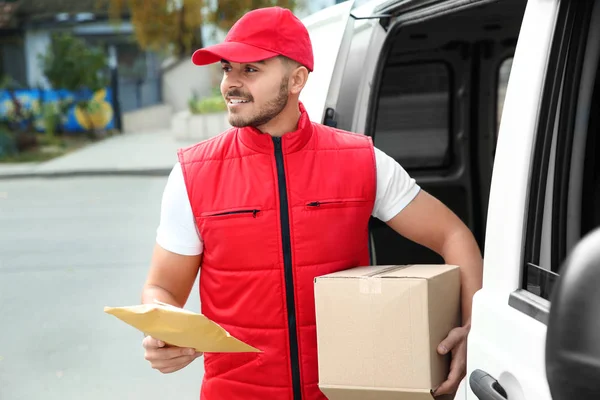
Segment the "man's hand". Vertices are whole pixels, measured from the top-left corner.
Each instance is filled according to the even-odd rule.
[[[145,359],[149,361],[153,369],[157,370],[164,374],[172,373],[182,369],[204,354],[195,351],[195,349],[168,346],[163,342],[155,339],[149,336],[146,336],[143,341],[143,346],[145,349]]]
[[[442,341],[438,347],[438,354],[445,355],[451,352],[452,358],[448,379],[439,386],[434,393],[435,397],[447,394],[455,394],[461,381],[466,375],[467,345],[468,327],[460,327],[452,330],[447,337]]]

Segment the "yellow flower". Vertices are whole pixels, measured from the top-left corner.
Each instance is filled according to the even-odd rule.
[[[112,121],[113,115],[113,109],[110,103],[105,100],[106,96],[106,90],[103,89],[95,93],[91,101],[94,105],[92,110],[83,110],[79,107],[75,107],[75,116],[77,121],[81,127],[87,130],[91,129],[92,127],[98,129],[104,129]]]
[[[2,109],[4,114],[9,114],[13,112],[14,106],[13,102],[10,100],[5,100],[2,104]]]

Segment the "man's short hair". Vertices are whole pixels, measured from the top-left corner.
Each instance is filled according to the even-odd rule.
[[[290,58],[285,56],[280,55],[278,56],[277,56],[283,63],[286,67],[291,70],[303,66],[303,65],[296,61],[291,59]]]

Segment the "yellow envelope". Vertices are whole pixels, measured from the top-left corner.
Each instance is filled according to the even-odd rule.
[[[155,304],[147,304],[125,307],[105,307],[103,311],[116,317],[144,333],[149,335],[168,344],[180,347],[193,348],[200,352],[262,352],[232,336],[223,328],[203,315],[194,313],[168,304],[156,301]]]

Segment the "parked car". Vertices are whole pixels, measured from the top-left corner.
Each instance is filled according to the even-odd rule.
[[[475,295],[468,349],[468,373],[456,399],[554,400],[600,398],[600,347],[595,339],[600,337],[600,295],[593,294],[600,281],[600,97],[600,1],[520,0],[355,0],[333,7],[306,20],[310,33],[316,37],[315,65],[324,65],[335,59],[331,68],[316,72],[302,97],[315,121],[371,136],[376,146],[397,159],[424,188],[446,204],[471,228],[484,252],[484,288]],[[373,220],[371,226],[373,264],[398,264],[443,262],[436,254],[397,235],[381,221]]]

